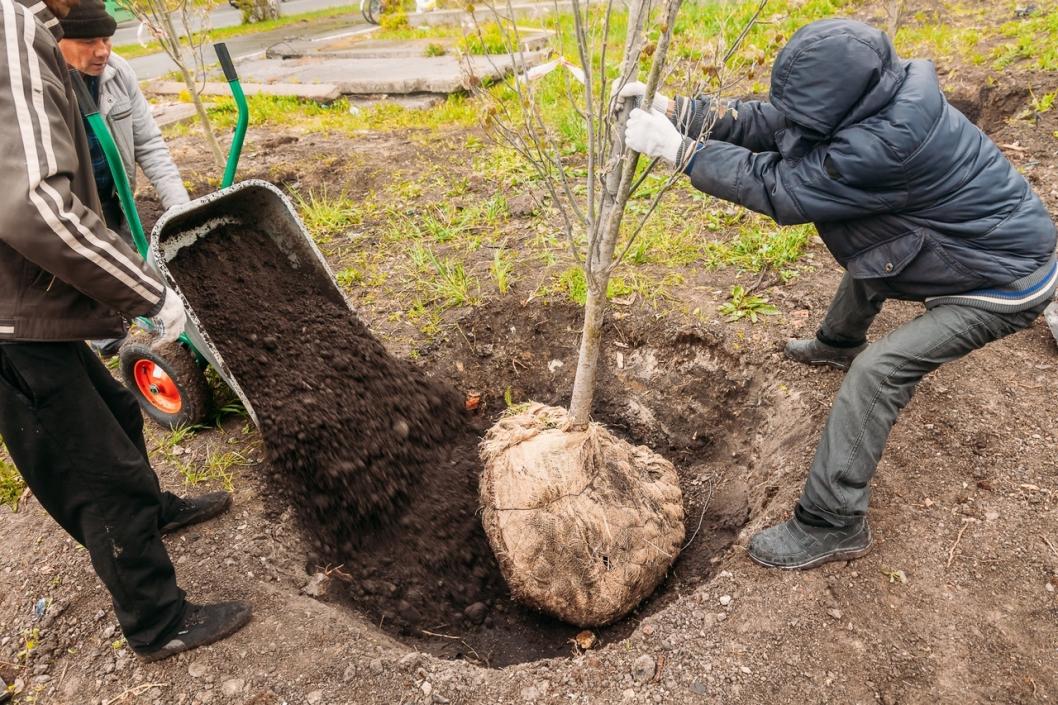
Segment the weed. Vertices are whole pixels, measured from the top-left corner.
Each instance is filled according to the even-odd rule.
[[[779,313],[778,309],[764,298],[747,293],[743,287],[735,284],[730,293],[730,300],[719,307],[719,312],[726,317],[730,323],[748,317],[752,323],[758,322],[760,315],[775,315]]]
[[[509,254],[509,252],[502,248],[495,251],[493,260],[490,269],[490,273],[495,281],[500,294],[507,294],[512,283],[513,261]]]
[[[476,303],[476,294],[477,286],[475,280],[467,273],[463,264],[451,258],[438,258],[432,251],[428,249],[429,262],[434,270],[435,276],[428,284],[428,288],[432,291],[436,300],[440,300],[445,307],[450,307]]]
[[[443,45],[441,44],[431,42],[426,47],[424,51],[424,56],[429,57],[437,57],[446,55],[447,51]]]
[[[814,230],[812,225],[781,227],[770,224],[763,219],[755,219],[752,223],[741,228],[735,238],[727,242],[711,242],[706,244],[707,261],[711,267],[735,266],[744,271],[759,272],[765,269],[780,271],[788,268],[800,259]]]
[[[343,288],[349,288],[355,285],[362,283],[364,278],[362,272],[352,267],[345,267],[337,272],[335,276],[338,285]]]
[[[220,482],[226,491],[233,492],[233,475],[231,468],[237,466],[248,465],[249,461],[241,454],[235,451],[228,451],[223,453],[217,452],[210,453],[203,464],[196,468],[191,461],[178,463],[178,470],[183,477],[186,485],[193,486],[212,481]]]
[[[17,512],[19,500],[25,488],[25,483],[13,464],[9,462],[4,458],[0,456],[0,505],[6,505]],[[4,450],[2,444],[2,439],[0,439],[0,450]]]
[[[200,425],[185,425],[172,430],[160,441],[157,449],[161,451],[163,454],[170,455],[175,447],[180,445],[195,435],[198,430],[202,430],[204,427]]]
[[[380,19],[379,23],[383,32],[392,32],[396,30],[403,30],[409,28],[409,21],[406,13],[399,11],[384,14]]]
[[[330,242],[332,236],[359,222],[360,215],[358,205],[344,194],[332,195],[325,189],[318,191],[310,190],[307,196],[295,192],[294,197],[300,214],[315,242],[322,245]]]

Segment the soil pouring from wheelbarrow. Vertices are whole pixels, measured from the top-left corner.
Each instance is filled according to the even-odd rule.
[[[150,246],[150,262],[170,288],[180,294],[188,314],[187,336],[194,347],[238,396],[257,425],[258,421],[253,405],[204,327],[193,306],[182,292],[181,283],[168,266],[184,248],[192,247],[208,238],[225,238],[245,227],[265,233],[288,259],[292,268],[301,276],[316,279],[321,287],[332,290],[337,300],[347,304],[323,256],[309,236],[292,203],[277,187],[265,181],[248,180],[172,209],[164,214],[153,229]]]

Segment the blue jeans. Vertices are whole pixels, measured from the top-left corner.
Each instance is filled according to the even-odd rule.
[[[1047,305],[1041,304],[1035,308],[1015,313],[998,313],[961,305],[945,305],[927,310],[867,347],[851,364],[832,407],[799,504],[803,513],[834,526],[847,526],[859,521],[867,512],[871,481],[897,416],[911,398],[921,378],[939,366],[1031,325]],[[853,346],[862,341],[884,302],[868,285],[845,274],[820,329],[820,339]]]

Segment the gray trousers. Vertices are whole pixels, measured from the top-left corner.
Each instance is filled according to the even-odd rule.
[[[847,526],[865,515],[868,506],[870,483],[899,412],[908,403],[919,381],[929,372],[991,342],[1030,326],[1047,305],[1041,304],[1035,308],[1017,313],[996,313],[963,305],[944,305],[930,309],[871,344],[852,363],[839,390],[818,447],[800,502],[801,512],[834,526]],[[865,340],[866,332],[885,301],[865,284],[845,273],[820,329],[819,339],[852,346]]]

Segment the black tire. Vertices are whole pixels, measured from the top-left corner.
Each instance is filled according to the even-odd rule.
[[[119,351],[121,373],[126,386],[136,398],[145,414],[164,428],[171,429],[200,424],[206,419],[211,401],[211,393],[205,375],[190,350],[177,342],[154,348],[143,340],[130,337]]]
[[[379,17],[381,13],[381,0],[362,0],[362,15],[367,22],[371,24],[379,24]]]

